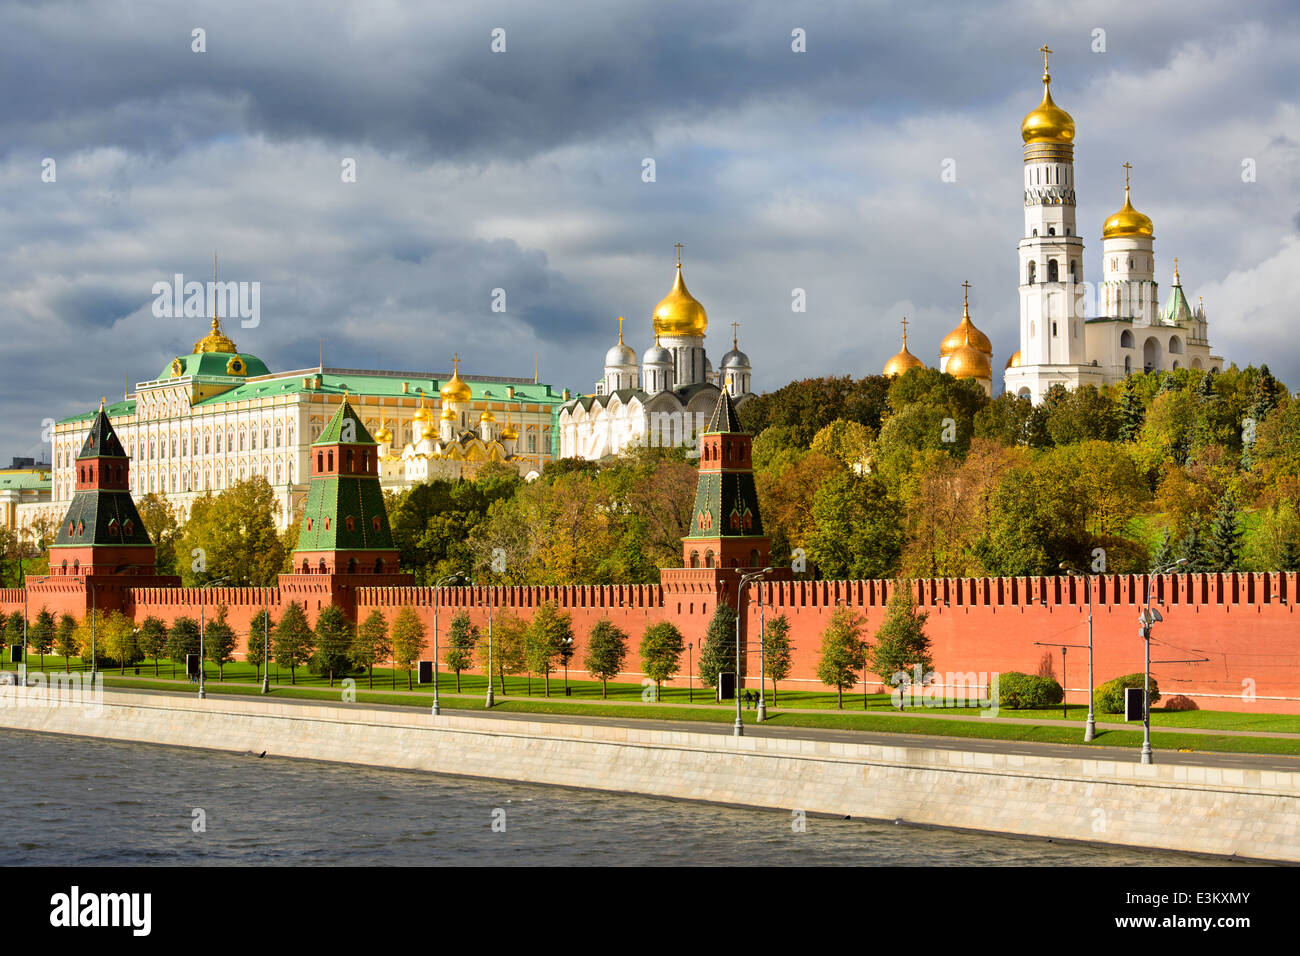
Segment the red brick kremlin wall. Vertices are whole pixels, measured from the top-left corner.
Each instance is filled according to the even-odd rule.
[[[1187,695],[1202,709],[1300,713],[1300,623],[1295,616],[1297,573],[1181,574],[1151,579],[1152,603],[1165,619],[1153,629],[1152,668],[1164,697]],[[920,580],[916,582],[938,672],[1037,672],[1045,653],[1051,658],[1054,677],[1061,679],[1061,644],[1086,645],[1088,605],[1084,581],[1063,577]],[[647,625],[663,619],[674,622],[693,645],[692,661],[719,600],[729,600],[734,589],[724,574],[705,569],[667,569],[661,585],[441,588],[440,632],[445,635],[451,615],[463,609],[485,630],[489,595],[494,607],[529,620],[539,605],[552,599],[572,615],[578,650],[569,673],[580,678],[587,633],[596,621],[607,616],[631,635],[626,680],[640,679],[637,645]],[[392,620],[401,606],[414,606],[433,638],[434,588],[381,586],[393,576],[283,575],[277,588],[219,588],[121,587],[115,603],[137,621],[152,614],[166,621],[227,605],[229,622],[244,636],[252,618],[266,603],[276,619],[290,600],[305,605],[309,621],[328,603],[337,603],[361,619],[378,607]],[[845,604],[865,616],[868,639],[881,626],[892,583],[886,581],[786,582],[763,585],[764,615],[787,614],[795,656],[792,677],[782,687],[813,689],[821,635],[834,609]],[[1143,669],[1143,650],[1137,621],[1148,577],[1115,575],[1093,579],[1095,683]],[[83,616],[89,602],[79,578],[32,585],[29,608],[32,618],[42,608]],[[759,607],[752,587],[744,609],[745,671],[756,686]],[[1087,650],[1070,646],[1064,675],[1071,703],[1087,700]],[[0,611],[22,610],[22,589],[0,590]],[[96,603],[107,608],[109,591],[100,591]],[[1209,658],[1203,663],[1163,663],[1190,658]],[[1255,700],[1242,699],[1252,684]]]

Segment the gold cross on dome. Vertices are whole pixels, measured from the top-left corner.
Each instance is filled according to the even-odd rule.
[[[453,354],[453,373],[454,375],[458,374],[459,365],[460,359],[458,353]]]
[[[1048,57],[1053,51],[1045,44],[1040,49],[1044,56],[1044,73],[1048,72]]]
[[[738,349],[738,328],[739,324],[736,320],[731,323],[733,330],[733,349]]]
[[[1126,194],[1129,190],[1130,186],[1130,178],[1129,174],[1132,167],[1131,163],[1126,162],[1122,165],[1125,170],[1125,184]]]
[[[678,242],[673,245],[675,245],[677,260],[676,264],[680,269],[681,263],[681,250],[684,244]]]
[[[964,304],[968,303],[968,291],[970,287],[969,281],[964,281],[962,284],[964,291]]]
[[[624,317],[619,315],[618,319],[619,325],[619,345],[623,344],[623,331]]]
[[[906,347],[907,337],[907,327],[909,322],[906,316],[901,319],[901,323],[903,331],[903,341],[904,347]]]

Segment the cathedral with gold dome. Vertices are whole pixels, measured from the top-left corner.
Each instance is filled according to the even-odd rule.
[[[1038,403],[1055,384],[1070,388],[1114,384],[1135,373],[1189,368],[1221,371],[1225,360],[1211,348],[1204,306],[1188,304],[1175,258],[1173,282],[1163,309],[1155,276],[1153,221],[1134,207],[1131,196],[1130,163],[1124,163],[1124,203],[1102,226],[1102,282],[1093,285],[1083,280],[1083,240],[1077,230],[1074,158],[1076,127],[1073,118],[1053,101],[1048,61],[1051,50],[1044,46],[1042,101],[1022,120],[1024,233],[1019,241],[1019,348],[1005,361],[1004,389]],[[961,323],[941,342],[940,368],[959,377],[974,378],[992,395],[992,347],[988,338],[972,325],[965,296]],[[887,362],[886,375],[902,374],[921,362],[907,350],[905,333],[903,350]]]
[[[704,306],[686,289],[678,243],[675,281],[669,293],[654,309],[651,316],[654,341],[640,358],[624,341],[623,318],[619,318],[618,342],[606,352],[603,377],[596,382],[592,394],[576,397],[561,406],[557,418],[560,456],[597,460],[637,445],[678,446],[689,443],[708,420],[724,388],[739,408],[752,398],[750,358],[738,348],[738,323],[733,323],[733,347],[722,357],[720,370],[715,372],[704,345],[709,320]]]

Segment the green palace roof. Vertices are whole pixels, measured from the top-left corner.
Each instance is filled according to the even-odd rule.
[[[270,371],[263,361],[255,356],[244,353],[218,352],[203,352],[177,356],[164,367],[157,377],[159,381],[185,376],[224,379],[239,379],[269,375]]]
[[[0,472],[0,491],[31,490],[49,490],[51,487],[50,470],[14,470]]]

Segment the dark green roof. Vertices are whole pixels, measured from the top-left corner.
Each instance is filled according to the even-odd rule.
[[[701,473],[697,486],[697,493],[691,527],[688,537],[758,537],[763,535],[756,489],[752,472]],[[706,516],[707,524],[701,524],[701,515]],[[734,527],[732,520],[733,513],[736,519]],[[750,524],[746,528],[746,515]]]
[[[719,398],[705,433],[740,433],[741,427],[734,405],[728,392],[724,388],[720,393]]]
[[[160,373],[157,378],[161,380],[185,376],[230,379],[269,375],[270,371],[263,361],[255,356],[244,353],[203,352],[176,356]],[[238,363],[232,364],[232,359],[237,359]]]
[[[75,493],[67,514],[61,524],[52,547],[74,547],[92,545],[151,545],[151,541],[129,492],[124,490],[93,490],[87,489]]]
[[[310,483],[296,549],[300,552],[342,550],[395,550],[388,522],[381,488],[377,477],[330,476],[313,478]],[[352,528],[348,527],[348,518],[352,519]],[[377,529],[374,521],[379,518]]]
[[[351,444],[378,445],[373,438],[346,397],[313,445],[333,445],[342,443]],[[344,430],[350,431],[351,437],[344,443]],[[345,429],[345,422],[351,422],[351,429]]]
[[[78,460],[103,457],[126,458],[126,453],[115,433],[105,410],[101,408],[96,415],[78,456]]]

